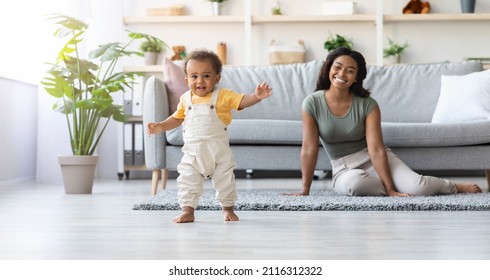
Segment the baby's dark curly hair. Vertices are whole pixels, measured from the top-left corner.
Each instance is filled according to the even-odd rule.
[[[212,65],[217,74],[221,74],[222,68],[223,66],[221,61],[217,55],[213,52],[209,50],[205,49],[199,49],[192,51],[186,58],[184,65],[184,72],[187,76],[187,65],[189,60],[204,61],[209,61]]]

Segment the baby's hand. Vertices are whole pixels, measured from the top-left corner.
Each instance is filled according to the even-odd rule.
[[[146,127],[146,129],[147,127],[146,132],[149,137],[152,133],[153,134],[160,132],[158,130],[158,125],[157,123],[149,122],[151,123],[147,123]]]
[[[262,100],[272,95],[272,88],[269,87],[265,81],[256,87],[255,92],[255,96],[260,100]]]

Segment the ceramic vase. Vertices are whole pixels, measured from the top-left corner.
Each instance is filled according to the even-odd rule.
[[[401,58],[402,57],[398,56],[394,55],[395,56],[389,56],[384,58],[384,63],[385,65],[389,65],[400,64]]]
[[[214,2],[210,3],[212,4],[212,13],[214,16],[218,16],[222,15],[223,3],[221,2]]]
[[[158,61],[158,52],[145,52],[144,57],[146,66],[147,65],[156,65]]]

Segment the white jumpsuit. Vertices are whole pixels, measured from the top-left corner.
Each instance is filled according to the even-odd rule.
[[[186,107],[186,113],[183,125],[183,133],[184,145],[182,149],[184,155],[177,169],[180,175],[177,179],[179,203],[181,207],[187,206],[196,209],[203,190],[204,179],[211,178],[216,192],[216,196],[222,207],[229,207],[233,206],[237,199],[235,177],[234,172],[235,164],[231,150],[226,126],[219,118],[216,112],[216,101],[218,97],[219,89],[215,89],[212,94],[210,104],[192,104],[191,95],[190,91],[185,93]]]

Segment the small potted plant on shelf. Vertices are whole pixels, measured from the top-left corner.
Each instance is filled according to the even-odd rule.
[[[145,64],[149,65],[153,65],[157,64],[158,56],[158,54],[168,48],[167,44],[165,42],[158,38],[148,35],[144,35],[145,34],[142,35],[145,40],[141,43],[140,48],[140,50],[144,52],[145,56]]]
[[[215,17],[216,16],[222,15],[223,2],[227,1],[225,0],[208,0],[212,5],[212,13]]]
[[[401,56],[402,54],[408,46],[407,42],[404,43],[406,44],[401,45],[395,42],[390,38],[387,38],[389,44],[388,48],[384,48],[383,51],[386,65],[387,64],[399,64],[401,61]]]
[[[128,49],[133,41],[150,37],[149,35],[139,33],[129,32],[129,42],[124,44],[119,42],[114,42],[100,45],[89,53],[87,58],[81,58],[81,47],[88,25],[78,19],[63,15],[57,14],[48,16],[48,20],[55,20],[58,27],[54,34],[57,38],[67,38],[65,43],[60,50],[54,63],[47,63],[51,66],[41,82],[46,92],[57,99],[52,109],[65,115],[72,152],[72,155],[62,155],[58,157],[62,172],[65,190],[66,194],[91,194],[95,175],[95,169],[98,157],[94,154],[101,138],[111,118],[121,122],[126,121],[122,106],[115,104],[112,94],[119,93],[129,90],[134,81],[141,74],[132,72],[116,72],[115,68],[120,58],[136,55],[143,56],[142,52],[132,51]]]
[[[331,33],[327,39],[324,43],[324,49],[325,49],[329,52],[337,48],[342,47],[346,47],[350,49],[354,48],[353,47],[353,43],[352,40],[344,36],[337,34],[336,33],[334,37]]]
[[[272,14],[275,15],[282,15],[281,9],[280,7],[279,0],[275,0],[272,5]]]

